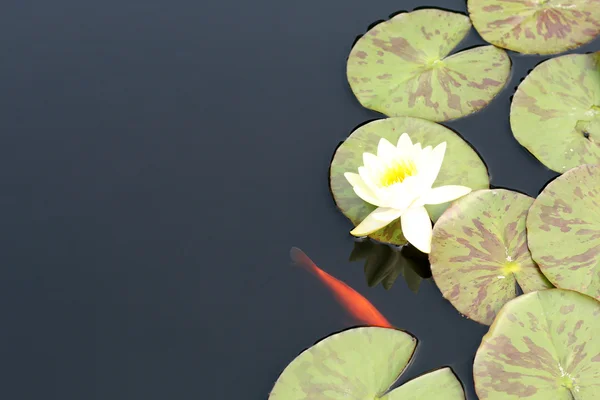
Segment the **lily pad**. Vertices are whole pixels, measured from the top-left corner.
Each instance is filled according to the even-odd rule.
[[[480,400],[514,400],[518,399],[539,400],[596,400],[600,391],[600,303],[590,297],[569,290],[551,289],[527,294],[511,301],[501,310],[489,331],[484,337],[474,360],[474,377],[476,391]]]
[[[464,393],[461,384],[449,368],[440,369],[409,382],[397,389],[386,393],[406,368],[415,350],[417,343],[416,339],[409,334],[399,330],[373,327],[361,327],[335,334],[321,341],[303,352],[287,366],[277,381],[268,400],[301,400],[314,399],[343,400],[347,399],[376,400],[416,400],[420,399],[435,400],[464,400]]]
[[[330,186],[335,202],[344,215],[356,226],[376,208],[358,197],[344,176],[344,172],[356,172],[363,163],[363,152],[377,153],[377,147],[381,137],[395,144],[402,133],[407,132],[413,141],[422,143],[422,147],[434,146],[447,141],[447,148],[442,166],[434,187],[445,185],[461,185],[476,189],[488,188],[489,179],[485,165],[474,150],[454,132],[443,126],[430,121],[409,117],[399,117],[373,121],[357,129],[336,150],[330,167]],[[381,230],[370,235],[371,238],[387,243],[402,245],[408,243],[402,234],[400,221],[396,220]],[[426,206],[430,216],[435,221],[450,204]]]
[[[485,40],[497,46],[528,54],[554,54],[575,48],[592,40],[600,33],[600,0],[468,0],[468,8],[472,22],[479,33]]]
[[[461,14],[435,9],[423,9],[407,13],[399,14],[388,21],[378,24],[357,41],[350,54],[347,66],[347,75],[352,90],[362,105],[390,116],[412,116],[437,121],[451,120],[470,114],[486,106],[504,86],[510,74],[511,62],[505,51],[492,46],[473,48],[448,57],[449,53],[462,41],[472,27],[469,18]]]
[[[585,55],[577,54],[558,57],[547,61],[537,66],[519,86],[512,103],[510,121],[515,138],[546,166],[561,173],[578,165],[600,163],[600,52]]]
[[[600,299],[600,165],[585,165],[570,170],[550,183],[536,199],[531,209],[527,220],[528,240],[533,257],[547,278],[557,287],[575,290]]]
[[[410,381],[381,398],[381,400],[465,400],[465,395],[461,384],[450,368],[441,368]]]
[[[456,201],[440,218],[434,228],[430,258],[433,277],[445,298],[449,300],[458,311],[477,322],[488,325],[492,323],[497,313],[503,305],[518,295],[518,285],[525,293],[552,287],[533,261],[527,246],[526,227],[526,215],[534,199],[525,195],[507,190],[494,189],[474,192]]]

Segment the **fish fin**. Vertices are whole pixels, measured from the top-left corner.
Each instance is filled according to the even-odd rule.
[[[315,275],[317,275],[316,267],[313,261],[300,249],[296,247],[292,247],[290,251],[290,257],[293,265],[300,267]]]

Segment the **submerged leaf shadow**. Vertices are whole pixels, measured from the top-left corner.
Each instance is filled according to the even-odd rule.
[[[369,240],[355,241],[353,250],[349,257],[349,262],[364,260],[364,271],[366,280],[369,287],[374,287],[380,284],[387,290],[391,289],[398,277],[402,276],[411,291],[417,294],[422,280],[431,278],[431,271],[429,262],[427,256],[409,245],[400,247],[387,245]]]

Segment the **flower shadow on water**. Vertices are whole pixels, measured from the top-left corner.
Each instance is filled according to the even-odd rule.
[[[391,289],[399,277],[402,277],[411,291],[417,294],[422,280],[431,278],[431,270],[427,255],[420,252],[410,245],[400,247],[387,245],[369,240],[363,240],[359,241],[355,241],[353,250],[348,260],[352,262],[364,260],[364,271],[367,283],[369,287],[374,287],[380,284],[387,290]]]

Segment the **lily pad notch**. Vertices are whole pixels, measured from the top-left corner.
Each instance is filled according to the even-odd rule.
[[[552,287],[533,260],[527,246],[526,227],[526,216],[534,199],[519,193],[502,189],[476,191],[456,201],[440,218],[434,228],[430,258],[433,277],[442,294],[461,313],[469,318],[486,325],[491,324],[502,306],[518,295],[518,286],[526,293]]]
[[[447,121],[465,116],[484,108],[504,87],[510,75],[511,61],[505,51],[494,46],[484,46],[468,49],[453,55],[448,55],[465,37],[471,29],[471,23],[468,17],[458,13],[437,9],[422,9],[399,14],[389,20],[376,25],[357,41],[348,58],[347,71],[348,81],[359,102],[365,107],[382,113],[388,116],[411,116],[436,121]]]
[[[303,400],[307,398],[326,398],[332,400],[344,400],[350,398],[380,400],[465,400],[464,391],[461,384],[450,368],[443,368],[424,375],[390,391],[389,389],[404,371],[410,362],[417,345],[417,340],[412,335],[396,329],[373,327],[358,327],[329,336],[303,352],[286,367],[272,389],[269,400]]]

